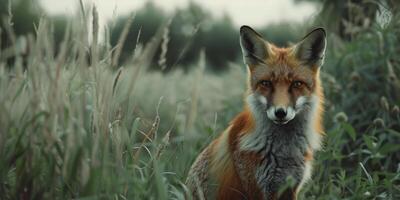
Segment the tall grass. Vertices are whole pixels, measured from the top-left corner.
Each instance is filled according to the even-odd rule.
[[[156,48],[166,37],[167,21],[148,44],[138,45],[129,61],[122,64],[117,61],[123,44],[129,45],[124,31],[116,47],[111,47],[106,36],[104,43],[98,43],[97,12],[93,9],[91,40],[85,27],[89,18],[86,9],[82,7],[82,15],[69,24],[61,48],[56,50],[52,38],[52,25],[43,17],[35,34],[17,38],[12,33],[12,28],[0,32],[14,38],[11,54],[16,57],[10,66],[5,60],[11,56],[0,56],[0,199],[184,199],[186,189],[183,183],[188,169],[200,150],[212,140],[242,108],[243,94],[246,88],[246,72],[242,64],[231,64],[230,70],[216,74],[208,73],[205,69],[204,55],[195,66],[196,70],[187,73],[177,70],[166,74],[147,70],[151,58],[155,56]],[[301,194],[302,199],[400,199],[400,130],[398,74],[400,70],[399,49],[400,17],[396,14],[387,28],[375,26],[351,42],[342,42],[331,35],[329,44],[342,44],[328,49],[327,62],[323,69],[323,81],[327,97],[326,127],[327,131],[323,151],[317,154],[314,175]]]

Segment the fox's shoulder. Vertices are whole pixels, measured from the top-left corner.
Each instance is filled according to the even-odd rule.
[[[211,194],[216,197],[224,199],[232,199],[234,196],[223,196],[226,194],[234,194],[243,197],[240,194],[244,192],[241,180],[241,175],[250,176],[247,174],[240,173],[241,169],[237,169],[235,162],[239,159],[243,161],[247,165],[251,164],[254,157],[241,152],[239,147],[240,139],[242,136],[250,132],[254,127],[253,115],[246,109],[237,115],[230,123],[227,129],[220,134],[212,143],[207,146],[197,158],[189,172],[186,184],[192,192],[194,196],[198,197],[208,193],[207,197]],[[214,188],[209,185],[214,185],[211,183],[217,183],[218,187]],[[231,192],[232,188],[237,192]]]
[[[253,115],[247,107],[245,107],[244,111],[243,111],[240,113],[231,121],[230,126],[230,135],[233,137],[239,137],[246,133],[250,131],[254,128],[255,124]]]
[[[209,167],[211,153],[213,145],[209,145],[199,154],[189,171],[186,182],[186,185],[190,191],[189,191],[194,198],[204,199],[206,193],[207,195],[208,191],[208,187]]]

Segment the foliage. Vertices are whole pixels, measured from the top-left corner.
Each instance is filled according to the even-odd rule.
[[[36,36],[24,36],[29,50],[24,64],[20,54],[16,53],[12,68],[0,55],[0,199],[183,199],[186,192],[184,182],[188,169],[198,153],[225,128],[230,119],[242,109],[242,94],[246,88],[246,71],[243,65],[230,64],[228,70],[213,74],[205,70],[207,53],[199,53],[197,61],[190,71],[174,70],[167,74],[147,69],[153,65],[150,59],[158,55],[156,50],[162,40],[162,34],[169,24],[159,24],[152,40],[136,45],[126,62],[118,65],[118,49],[123,47],[118,43],[114,45],[88,42],[85,20],[75,20],[66,31],[55,55],[50,21],[42,19],[38,25]],[[357,34],[351,42],[342,41],[333,34],[329,34],[329,47],[322,75],[327,102],[325,118],[326,130],[324,150],[317,154],[313,179],[306,185],[301,194],[301,199],[398,199],[400,195],[400,147],[399,80],[400,64],[399,55],[400,16],[396,10],[392,10],[394,16],[387,26],[381,26],[375,22],[364,32]],[[132,43],[126,42],[127,49]]]

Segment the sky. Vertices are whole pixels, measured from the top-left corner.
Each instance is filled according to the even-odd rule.
[[[210,11],[214,17],[219,17],[226,13],[231,17],[236,26],[247,25],[258,27],[277,22],[286,21],[300,22],[308,19],[315,14],[317,9],[316,5],[307,2],[303,3],[295,3],[291,0],[191,0],[199,4],[204,8]],[[141,8],[146,2],[146,0],[83,0],[84,3],[94,3],[98,10],[100,18],[100,25],[113,18],[113,16],[124,15]],[[74,14],[78,7],[79,0],[40,0],[41,4],[50,15],[65,14]],[[153,0],[154,3],[163,9],[168,12],[172,12],[176,9],[185,7],[191,1],[189,0]]]

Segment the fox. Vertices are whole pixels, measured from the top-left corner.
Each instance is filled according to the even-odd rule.
[[[324,100],[323,90],[320,79],[320,70],[324,60],[327,41],[325,28],[316,28],[310,32],[298,42],[288,47],[279,47],[266,40],[257,31],[245,25],[240,28],[240,43],[243,59],[247,69],[248,78],[243,110],[232,120],[227,128],[200,153],[192,165],[188,173],[186,184],[192,199],[216,199],[221,200],[252,199],[283,200],[296,200],[299,192],[304,184],[311,178],[311,174],[315,152],[321,149],[324,132],[323,124]]]

